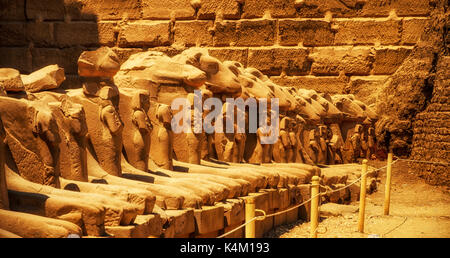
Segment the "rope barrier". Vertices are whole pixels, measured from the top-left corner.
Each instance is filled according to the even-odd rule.
[[[217,237],[218,238],[222,238],[231,234],[244,227],[248,224],[258,219],[259,218],[258,217],[262,217],[263,216],[258,216],[241,225],[230,231]]]
[[[283,214],[302,206],[306,204],[311,201],[315,197],[323,195],[325,193],[320,193],[318,194],[313,196],[307,200],[297,205],[291,207],[285,210],[274,213],[268,215],[264,213],[264,215],[255,217],[251,220],[224,234],[216,238],[222,238],[231,234],[244,227],[255,220],[263,220],[266,218],[275,216]],[[350,184],[348,185],[332,191],[330,193],[343,190],[344,189],[356,183],[361,180],[361,176],[359,178]],[[372,173],[385,168],[388,166],[384,166],[384,167],[365,173],[366,174]],[[392,164],[394,164],[395,160]]]
[[[260,210],[255,210],[264,213],[260,216],[256,216],[252,219],[239,226],[228,232],[217,237],[218,238],[222,238],[231,234],[251,223],[256,220],[263,220],[267,218],[283,214],[302,206],[306,204],[316,197],[325,195],[341,191],[355,184],[361,180],[363,175],[365,175],[386,169],[389,166],[387,165],[380,168],[373,170],[367,172],[360,175],[360,177],[349,184],[334,190],[328,191],[323,192],[313,196],[307,200],[301,203],[291,207],[285,210],[274,213],[267,215],[264,211]],[[448,166],[449,163],[434,162],[405,159],[400,159],[402,158],[395,157],[396,159],[390,164],[391,166],[396,163],[400,161],[412,162],[423,163],[435,164],[444,165]],[[381,236],[386,235],[390,233],[399,227],[406,222],[407,218],[399,225],[393,229],[386,233]],[[321,186],[325,188],[324,184],[319,186]],[[314,230],[317,231],[318,227]],[[324,230],[327,232],[327,229]]]
[[[406,159],[402,159],[398,157],[395,156],[396,160],[409,162],[422,163],[430,164],[441,165],[448,166],[450,163],[438,162],[426,161],[416,160]]]
[[[381,237],[383,237],[390,233],[391,233],[395,230],[399,228],[401,226],[407,221],[408,217],[404,217],[406,218],[398,225],[392,229],[388,231],[388,232],[381,235]]]
[[[321,195],[332,194],[330,193],[338,192],[349,187],[354,184],[360,181],[361,181],[363,175],[365,175],[379,171],[384,169],[387,168],[388,165],[387,165],[380,168],[366,172],[367,173],[361,174],[361,176],[360,177],[351,183],[343,187],[329,191],[328,191],[321,193]],[[397,160],[396,160],[392,162],[391,165],[392,165],[399,161]],[[325,188],[326,186],[324,185],[320,185]]]

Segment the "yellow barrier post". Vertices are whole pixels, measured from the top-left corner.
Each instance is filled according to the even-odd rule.
[[[245,199],[245,221],[246,223],[253,219],[255,216],[255,203],[254,198],[250,197]],[[245,225],[245,237],[248,238],[255,238],[255,221],[253,221]]]
[[[393,158],[393,154],[391,150],[388,154],[387,165],[386,177],[385,190],[384,212],[384,215],[389,215],[390,200],[391,182],[392,164]]]
[[[367,168],[368,170],[367,163],[368,162],[365,158],[362,162],[362,169],[360,187],[360,196],[359,211],[358,230],[359,232],[363,233],[364,231],[365,210],[365,204],[366,190],[366,186]]]
[[[318,207],[319,203],[319,177],[317,176],[313,176],[312,178],[311,191],[311,198],[312,196],[311,205],[311,210],[310,221],[311,225],[310,232],[310,238],[317,238],[317,231],[319,215]]]

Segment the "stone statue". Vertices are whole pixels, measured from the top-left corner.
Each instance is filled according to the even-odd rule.
[[[300,115],[296,115],[296,119],[295,117],[296,122],[295,127],[296,139],[296,143],[293,148],[294,148],[295,156],[295,163],[313,164],[313,163],[306,151],[306,149],[303,144],[303,141],[304,135],[303,135],[306,122]]]
[[[223,131],[222,133],[215,132],[215,147],[218,159],[218,160],[228,162],[233,162],[233,154],[236,150],[235,133],[235,125],[232,121],[231,115],[227,113],[227,109],[228,103],[224,103],[222,109],[222,115],[220,119],[222,119]],[[227,125],[229,125],[232,124],[234,132],[227,132]],[[216,124],[217,127],[217,121]]]
[[[281,120],[280,124],[279,135],[279,139],[274,145],[274,149],[273,153],[274,161],[280,163],[287,163],[289,158],[292,156],[292,147],[289,135],[290,118],[284,116]]]
[[[312,129],[314,130],[310,130],[309,135],[309,144],[308,153],[314,164],[318,164],[319,160],[320,153],[321,149],[320,148],[320,144],[319,133],[317,129]]]
[[[59,183],[57,179],[59,175],[59,164],[58,160],[59,152],[58,146],[60,139],[58,133],[57,126],[50,109],[42,105],[24,100],[19,100],[7,97],[0,97],[0,115],[6,132],[6,140],[14,160],[17,164],[18,171],[20,175],[29,180],[36,183],[58,187]]]
[[[352,162],[356,162],[359,157],[360,159],[362,151],[361,143],[362,137],[361,138],[363,128],[362,125],[358,124],[355,128],[352,136],[350,139],[351,147],[351,151],[352,155],[351,156]]]
[[[86,156],[86,139],[87,129],[84,110],[82,106],[74,103],[67,98],[64,97],[61,103],[55,106],[51,106],[52,108],[61,110],[60,114],[64,116],[56,117],[59,129],[60,129],[61,143],[59,144],[60,152],[60,166],[61,176],[67,179],[88,182],[88,176]]]
[[[136,168],[143,171],[147,171],[148,167],[148,159],[150,148],[150,137],[152,129],[151,123],[147,115],[150,107],[150,103],[149,94],[144,90],[121,88],[119,90],[120,97],[119,106],[120,117],[123,121],[124,126],[122,136],[123,134],[123,146],[128,162]]]
[[[173,149],[172,144],[173,144],[171,128],[172,112],[169,106],[163,104],[159,104],[156,110],[156,117],[158,120],[159,124],[157,127],[156,133],[152,139],[150,154],[152,161],[158,166],[169,170],[173,170],[172,155]]]
[[[327,142],[328,136],[328,131],[327,126],[323,125],[320,125],[319,128],[319,149],[320,149],[318,157],[318,163],[321,164],[328,164],[328,158],[327,154],[328,150],[328,146]]]

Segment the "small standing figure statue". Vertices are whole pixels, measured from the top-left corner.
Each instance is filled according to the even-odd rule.
[[[289,144],[290,148],[286,150],[288,151],[286,153],[288,163],[295,163],[296,161],[296,153],[298,142],[296,133],[297,131],[297,125],[295,120],[291,119],[290,119],[288,127],[288,134]]]
[[[276,145],[276,149],[274,151],[274,155],[277,156],[278,154],[278,159],[274,159],[278,162],[283,163],[287,163],[290,153],[292,156],[292,147],[289,138],[289,131],[288,133],[290,121],[291,120],[287,117],[283,117],[281,121],[280,126],[279,137],[279,141]]]
[[[319,158],[320,148],[319,139],[318,141],[319,135],[319,133],[317,129],[314,129],[309,132],[309,153],[308,153],[311,159],[314,164],[318,164]]]
[[[328,150],[328,143],[327,145],[328,133],[327,126],[323,125],[319,126],[319,150],[318,163],[323,164],[327,164],[328,158],[327,154]]]
[[[368,146],[367,159],[376,159],[376,142],[375,129],[372,127],[371,126],[368,130],[367,144]]]
[[[362,134],[362,129],[363,129],[362,125],[358,124],[355,126],[354,133],[350,139],[351,141],[351,154],[352,152],[351,160],[352,158],[351,162],[357,162],[358,158],[360,158],[362,150],[361,140]]]
[[[156,114],[157,119],[160,124],[157,133],[156,141],[153,143],[152,141],[152,146],[155,148],[153,152],[151,152],[152,158],[156,165],[162,168],[173,170],[172,151],[173,153],[171,129],[172,111],[168,105],[159,104]]]

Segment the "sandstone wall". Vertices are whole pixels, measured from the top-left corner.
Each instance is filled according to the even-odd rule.
[[[77,70],[76,61],[80,53],[87,48],[95,48],[102,45],[113,47],[123,60],[130,55],[143,49],[155,47],[169,54],[175,54],[187,46],[203,46],[211,49],[211,54],[221,59],[232,59],[260,69],[279,84],[305,87],[332,93],[348,92],[363,96],[366,101],[373,103],[375,99],[371,95],[387,76],[395,72],[415,44],[429,19],[430,0],[296,0],[94,0],[0,0],[0,67],[13,67],[26,74],[50,64],[56,63],[65,68],[68,79],[64,87],[77,87]]]

